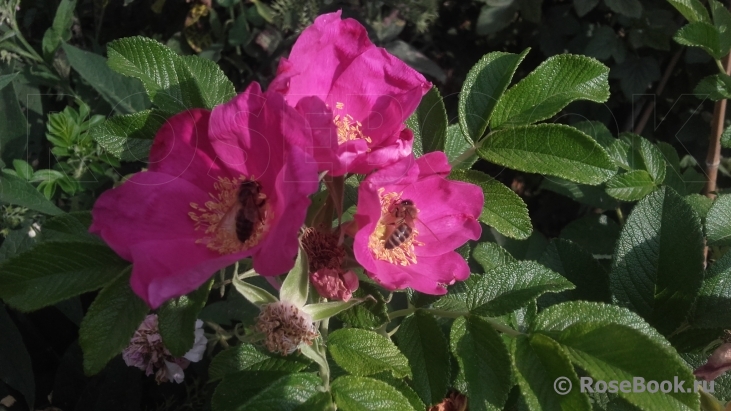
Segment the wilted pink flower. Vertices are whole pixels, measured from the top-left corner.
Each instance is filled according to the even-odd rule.
[[[291,269],[298,251],[298,232],[304,221],[310,195],[318,189],[318,177],[315,165],[307,162],[303,150],[286,142],[284,135],[304,137],[310,128],[302,116],[286,105],[282,97],[272,92],[262,93],[258,84],[253,83],[247,90],[230,101],[209,111],[197,109],[184,112],[172,117],[157,133],[151,150],[149,170],[135,175],[119,187],[103,193],[94,206],[91,232],[99,234],[122,258],[133,262],[131,285],[134,291],[154,309],[167,300],[195,290],[217,270],[249,256],[253,257],[254,269],[263,276],[279,275]]]
[[[358,288],[359,283],[357,275],[353,271],[343,269],[342,265],[345,257],[345,250],[343,246],[338,244],[339,236],[334,233],[325,233],[312,228],[307,228],[302,238],[302,245],[307,254],[308,258],[311,283],[322,297],[333,300],[349,301],[352,296],[352,292]]]
[[[264,306],[257,320],[256,329],[265,335],[264,344],[270,352],[279,353],[286,355],[291,354],[303,344],[310,345],[314,339],[318,336],[317,330],[310,315],[305,312],[292,303],[285,301],[278,301]]]
[[[165,346],[159,333],[157,314],[152,314],[147,316],[143,322],[135,332],[128,347],[124,349],[122,355],[125,362],[128,366],[133,366],[145,371],[147,377],[155,372],[155,378],[158,383],[173,381],[180,384],[184,379],[184,370],[192,362],[197,362],[201,360],[206,347],[207,342],[202,329],[202,321],[197,320],[196,325],[194,347],[181,358],[173,357]]]
[[[446,286],[466,279],[469,275],[469,269],[465,260],[454,250],[469,240],[480,238],[481,228],[477,219],[483,208],[483,194],[480,188],[472,184],[445,179],[451,170],[446,155],[441,152],[432,152],[417,159],[409,158],[402,160],[407,166],[398,165],[386,168],[368,176],[359,188],[357,212],[354,218],[358,228],[353,246],[356,259],[367,271],[368,275],[388,289],[401,289],[409,287],[424,293],[437,295],[446,293]]]
[[[714,351],[705,364],[695,370],[693,374],[701,380],[712,381],[725,373],[731,369],[731,342],[725,342]]]
[[[299,140],[298,144],[306,148],[319,164],[320,170],[329,170],[333,176],[348,173],[368,173],[375,169],[395,162],[411,153],[414,134],[403,123],[418,106],[422,97],[432,86],[424,77],[387,51],[372,44],[364,27],[353,19],[341,20],[339,11],[319,16],[311,26],[304,30],[295,43],[288,59],[281,58],[277,76],[269,88],[284,94],[288,103],[298,108],[314,124],[319,124],[309,140]],[[325,123],[335,122],[335,129],[311,118],[322,116],[321,98],[333,112]]]

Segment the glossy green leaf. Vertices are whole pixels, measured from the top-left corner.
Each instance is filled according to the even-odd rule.
[[[227,349],[216,355],[211,362],[208,372],[209,377],[209,381],[215,381],[244,370],[257,371],[266,371],[297,372],[306,368],[310,363],[304,356],[295,354],[281,357],[266,353],[259,350],[251,344],[244,343]]]
[[[338,378],[332,383],[331,390],[336,403],[339,410],[348,411],[396,410],[402,411],[421,411],[414,409],[406,397],[395,388],[387,383],[371,378],[345,375]]]
[[[704,254],[702,230],[699,218],[682,198],[671,189],[661,188],[640,201],[629,216],[618,241],[610,278],[612,293],[619,304],[632,309],[664,333],[671,333],[684,321],[701,286]]]
[[[193,346],[195,338],[196,322],[198,318],[198,314],[206,303],[213,281],[209,280],[194,291],[186,295],[171,299],[161,306],[158,312],[158,320],[160,333],[167,349],[176,357],[181,357],[187,353]]]
[[[605,270],[591,254],[572,242],[564,239],[556,239],[550,243],[539,262],[554,272],[559,274],[575,285],[575,289],[563,291],[558,294],[549,294],[541,297],[540,304],[548,302],[554,303],[567,300],[577,300],[611,302],[608,274]]]
[[[717,0],[709,0],[714,26],[719,34],[719,46],[722,54],[728,54],[731,49],[731,13],[728,9],[727,6]]]
[[[510,88],[499,101],[494,110],[490,124],[492,128],[512,127],[531,124],[552,117],[570,103],[577,100],[587,100],[595,102],[605,102],[609,97],[608,73],[610,69],[595,59],[578,55],[563,54],[556,56],[550,57],[516,85]]]
[[[314,373],[289,373],[278,371],[242,371],[226,377],[216,388],[210,404],[213,411],[281,410],[292,410],[308,401],[312,397],[318,394],[318,389],[322,382]]]
[[[357,290],[353,292],[353,297],[357,299],[364,299],[364,302],[339,313],[337,318],[345,323],[353,327],[374,330],[389,321],[387,305],[385,300],[378,287],[369,283],[361,282]]]
[[[0,174],[0,202],[21,206],[50,215],[58,215],[64,212],[43,196],[38,190],[29,183],[21,178],[5,171]]]
[[[328,336],[328,351],[339,366],[352,374],[363,376],[370,375],[384,371],[390,371],[397,377],[411,376],[411,370],[407,359],[389,339],[373,331],[352,328],[336,330]]]
[[[99,55],[85,51],[67,44],[63,44],[64,51],[71,65],[112,107],[116,111],[123,114],[128,114],[144,110],[149,107],[149,102],[141,83],[137,80],[122,75],[110,69],[105,58]]]
[[[396,335],[399,347],[408,360],[412,375],[412,384],[422,401],[427,404],[434,404],[442,401],[446,395],[449,384],[450,366],[448,343],[436,319],[430,314],[417,310],[414,315],[406,318],[401,324]]]
[[[472,257],[480,264],[485,272],[487,272],[497,267],[516,262],[518,261],[508,252],[497,244],[489,242],[481,242],[476,245],[472,253]]]
[[[56,243],[41,244],[0,264],[0,296],[7,304],[23,311],[32,311],[102,287],[120,274],[120,273],[130,265],[105,245],[86,242]]]
[[[454,124],[447,127],[447,132],[445,146],[444,150],[452,167],[452,170],[465,170],[470,169],[473,164],[478,160],[478,156],[475,154],[473,144],[463,134],[458,124]]]
[[[512,371],[509,353],[498,333],[484,320],[478,317],[471,316],[466,318],[459,318],[455,320],[451,328],[450,341],[451,350],[457,360],[466,382],[470,411],[498,411],[502,410],[512,385],[511,380]]]
[[[716,59],[719,59],[729,52],[724,52],[721,47],[720,33],[713,25],[700,21],[690,23],[684,26],[674,35],[673,39],[678,43],[682,45],[694,47],[700,47]]]
[[[716,101],[731,98],[731,76],[722,73],[720,74],[716,74],[705,77],[700,81],[693,91],[699,98],[707,98],[713,101]]]
[[[89,233],[89,228],[92,223],[92,217],[91,212],[86,211],[62,214],[49,219],[43,224],[40,236],[42,242],[89,242],[95,244],[105,244],[102,238],[95,234]]]
[[[44,56],[48,61],[52,61],[55,52],[63,41],[68,41],[71,37],[71,27],[73,23],[73,15],[77,2],[76,0],[61,0],[55,14],[52,26],[46,30],[43,37],[42,46]]]
[[[558,343],[541,334],[535,334],[528,337],[519,337],[513,340],[513,367],[517,381],[527,405],[530,411],[592,411],[591,405],[586,394],[579,392],[579,380],[568,356]],[[567,380],[571,388],[565,395],[559,395],[556,391],[569,387],[568,385],[554,385],[559,378]]]
[[[706,231],[708,239],[708,243],[712,245],[723,246],[731,245],[731,195],[727,194],[718,196],[711,207],[706,218]]]
[[[412,115],[406,121],[407,126],[411,129],[414,134],[414,138],[413,151],[417,157],[429,152],[436,151],[443,151],[445,147],[448,121],[443,99],[437,88],[434,85],[423,97],[419,105]]]
[[[79,328],[79,343],[84,353],[84,372],[88,375],[93,375],[102,370],[109,360],[120,353],[128,345],[135,331],[143,321],[149,310],[148,305],[131,290],[129,283],[129,273],[119,276],[101,291],[90,307]]]
[[[638,135],[631,133],[621,133],[620,138],[629,144],[629,148],[627,162],[632,170],[644,170],[648,172],[654,181],[658,185],[664,181],[666,170],[666,164],[665,157],[660,149],[644,138]]]
[[[233,85],[213,61],[194,56],[179,56],[171,50],[153,39],[137,36],[116,40],[108,44],[108,64],[114,70],[124,75],[140,79],[152,101],[162,110],[175,113],[191,108],[212,108],[231,99],[236,94]]]
[[[11,164],[13,159],[20,158],[27,158],[28,128],[28,123],[19,103],[18,98],[15,91],[16,87],[12,83],[0,90],[0,122],[3,126],[3,131],[0,135],[0,160],[7,164]],[[0,201],[3,201],[3,189],[0,185]],[[2,180],[4,173],[0,177],[0,183],[5,184]]]
[[[470,70],[462,86],[458,105],[459,123],[462,133],[473,141],[477,141],[481,139],[489,123],[493,112],[499,100],[509,85],[518,66],[528,53],[530,49],[526,49],[521,54],[516,54],[501,52],[491,52],[482,57]]]
[[[96,142],[108,152],[124,161],[145,161],[149,154],[153,139],[159,130],[165,123],[169,114],[156,110],[146,110],[134,114],[114,116],[91,128],[89,134]]]
[[[694,327],[703,328],[727,328],[731,321],[731,253],[726,253],[722,258],[712,264],[705,273],[704,280],[701,288],[692,314],[689,321]]]
[[[508,187],[484,173],[474,170],[453,170],[450,175],[450,179],[468,182],[477,185],[482,189],[485,199],[479,221],[491,226],[502,234],[515,239],[524,239],[529,237],[532,231],[532,226],[527,207],[521,198]]]
[[[697,0],[667,0],[674,7],[690,22],[703,22],[711,24],[712,23],[707,10],[701,1]]]
[[[571,302],[552,306],[540,312],[532,325],[532,334],[543,334],[557,342],[565,351],[573,363],[588,373],[594,380],[619,381],[641,377],[648,381],[673,381],[675,376],[683,382],[686,390],[692,388],[693,376],[689,368],[665,339],[637,315],[623,308],[605,304],[585,302]],[[697,393],[685,392],[621,392],[617,394],[641,410],[699,410],[699,398]]]
[[[572,284],[564,277],[541,265],[532,261],[520,261],[499,266],[472,280],[469,284],[466,296],[467,306],[472,314],[493,317],[503,315],[522,307],[543,294],[549,292],[558,292],[575,288]]]
[[[643,198],[654,190],[658,188],[651,175],[647,172],[643,170],[634,170],[629,172],[615,175],[606,184],[606,190],[609,195],[620,200],[627,201],[635,201]]]
[[[599,184],[610,178],[616,172],[616,167],[604,149],[589,136],[571,127],[559,124],[542,124],[518,127],[492,132],[477,151],[482,158],[497,164],[525,172],[551,175],[567,179],[578,183]]]

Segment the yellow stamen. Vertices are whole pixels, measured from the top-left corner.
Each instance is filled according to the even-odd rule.
[[[398,220],[393,214],[393,207],[401,198],[402,193],[398,193],[392,192],[384,194],[385,189],[381,187],[378,191],[381,204],[381,217],[374,231],[369,237],[368,246],[373,253],[374,257],[380,260],[388,261],[389,263],[404,266],[415,264],[417,260],[414,250],[414,246],[419,246],[424,244],[416,240],[419,234],[418,230],[414,228],[408,239],[398,246],[391,249],[386,249],[385,244],[388,239],[387,234],[394,230],[388,230],[388,227],[395,228],[394,225]]]
[[[205,235],[196,241],[195,243],[204,244],[210,249],[223,254],[228,254],[243,251],[252,247],[259,243],[269,229],[269,222],[272,216],[269,202],[265,201],[258,211],[262,217],[261,221],[255,223],[250,237],[244,243],[239,240],[236,233],[236,215],[243,205],[237,200],[242,181],[254,181],[253,175],[250,179],[243,175],[236,179],[232,179],[220,176],[214,186],[215,193],[208,193],[212,200],[205,202],[202,207],[196,203],[190,203],[191,208],[195,210],[188,213],[189,217],[194,221],[196,230],[203,230]],[[266,195],[260,192],[257,202],[266,199]]]
[[[359,121],[355,120],[351,115],[347,114],[342,115],[336,114],[333,120],[337,128],[338,142],[339,145],[349,141],[360,139],[364,139],[369,144],[373,143],[370,137],[364,135],[361,129],[362,125]],[[341,102],[336,102],[336,109],[340,110],[344,110],[344,104]]]

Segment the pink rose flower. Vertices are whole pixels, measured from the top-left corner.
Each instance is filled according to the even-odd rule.
[[[313,123],[320,124],[318,132],[313,132],[309,140],[298,141],[318,162],[320,170],[327,170],[334,176],[352,173],[366,174],[376,169],[395,162],[411,153],[414,134],[403,123],[418,106],[422,97],[432,86],[422,75],[382,48],[377,47],[369,40],[365,28],[354,19],[341,20],[339,11],[319,16],[312,25],[305,29],[295,43],[288,59],[281,58],[277,76],[269,88],[283,94],[290,105],[295,106]],[[324,121],[311,119],[321,116],[323,100],[333,114]],[[336,127],[324,125],[332,122]]]
[[[158,383],[171,382],[181,383],[184,379],[184,369],[188,367],[191,362],[197,362],[201,360],[205,351],[207,342],[202,327],[202,320],[196,320],[194,347],[180,358],[174,357],[164,345],[158,329],[158,319],[156,313],[147,316],[135,332],[128,347],[123,350],[122,355],[126,365],[142,369],[147,376],[154,374]]]
[[[446,294],[446,286],[466,279],[469,275],[469,269],[465,260],[454,250],[470,240],[479,239],[482,229],[477,219],[482,210],[483,192],[477,185],[445,179],[451,170],[446,155],[441,152],[431,152],[415,160],[411,157],[405,159],[399,164],[381,170],[368,176],[359,188],[357,211],[355,219],[358,228],[353,246],[356,259],[366,269],[369,276],[388,289],[401,289],[410,287],[420,292],[437,295]]]
[[[712,381],[724,374],[731,369],[731,342],[726,342],[718,347],[708,359],[706,363],[694,371],[695,376],[702,380],[708,381]]]
[[[193,291],[218,270],[251,255],[255,270],[264,277],[283,274],[293,267],[298,250],[298,232],[304,221],[310,195],[319,188],[316,165],[306,161],[306,155],[301,149],[286,142],[284,135],[303,137],[310,132],[306,120],[284,102],[282,96],[271,92],[263,93],[256,82],[243,93],[210,111],[198,109],[186,111],[170,118],[157,134],[151,150],[149,170],[136,174],[121,186],[103,193],[94,206],[91,232],[98,234],[123,258],[133,263],[131,282],[132,289],[154,309],[167,300]]]

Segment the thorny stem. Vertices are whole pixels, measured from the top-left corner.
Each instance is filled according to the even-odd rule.
[[[711,132],[708,150],[706,160],[706,166],[707,182],[703,193],[710,198],[715,198],[716,185],[718,172],[718,168],[720,163],[720,153],[721,147],[720,140],[723,132],[727,99],[722,99],[715,103],[714,111],[711,126]],[[724,65],[718,60],[716,60],[722,73],[730,74],[731,64],[731,55],[725,57]]]

